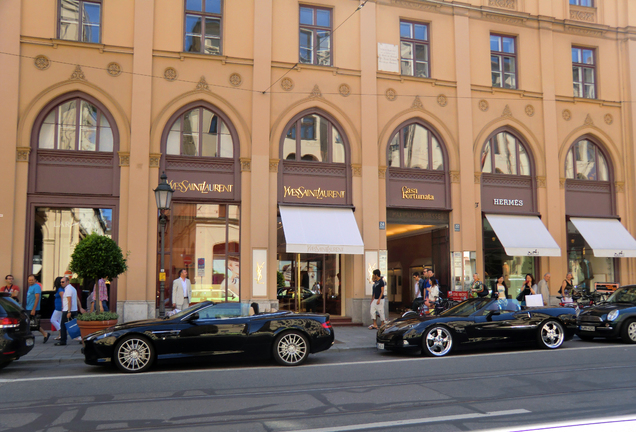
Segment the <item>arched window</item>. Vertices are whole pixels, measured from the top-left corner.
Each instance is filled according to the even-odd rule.
[[[234,145],[232,136],[227,125],[217,114],[210,110],[202,107],[198,107],[187,111],[178,117],[173,123],[167,136],[166,149],[166,155],[234,158]]]
[[[527,151],[522,142],[509,132],[503,131],[493,136],[486,142],[481,155],[481,167],[483,173],[504,174],[530,176],[531,172],[530,158]]]
[[[308,161],[336,163],[345,163],[345,144],[338,130],[328,119],[317,114],[309,114],[300,118],[292,124],[286,133],[282,147],[282,160]]]
[[[399,168],[411,168],[444,171],[444,160],[442,148],[438,140],[430,130],[418,123],[412,123],[398,130],[390,141],[388,153],[388,166]]]
[[[583,139],[574,144],[567,153],[565,171],[567,179],[571,179],[597,181],[609,181],[609,173],[608,164],[602,152],[598,146],[589,140]]]
[[[38,149],[73,150],[96,152],[113,152],[114,141],[112,128],[106,116],[93,104],[81,98],[74,98],[58,105],[47,114],[41,126],[38,139]]]

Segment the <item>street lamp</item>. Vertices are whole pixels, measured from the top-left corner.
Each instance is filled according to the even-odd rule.
[[[159,315],[162,319],[165,315],[165,295],[164,293],[165,289],[164,250],[164,242],[166,222],[166,218],[164,212],[170,208],[172,196],[174,191],[167,182],[167,177],[164,171],[161,176],[161,181],[158,186],[154,191],[156,200],[157,207],[160,213],[161,239],[161,260],[160,265],[161,269],[160,278],[160,296]]]

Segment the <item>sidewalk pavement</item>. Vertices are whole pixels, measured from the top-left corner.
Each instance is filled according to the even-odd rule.
[[[55,346],[55,342],[54,338],[58,336],[60,332],[51,332],[51,336],[45,345],[43,342],[43,337],[39,332],[35,332],[35,341],[34,348],[25,356],[16,361],[20,363],[41,362],[47,362],[53,364],[57,364],[73,362],[84,362],[84,355],[81,353],[82,343],[75,340],[68,340],[66,346]],[[370,330],[364,326],[335,326],[334,331],[336,341],[329,351],[335,351],[339,352],[354,349],[364,349],[375,348],[376,330]]]

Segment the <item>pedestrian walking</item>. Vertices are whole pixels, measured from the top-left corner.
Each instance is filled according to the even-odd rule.
[[[411,310],[418,311],[419,307],[422,305],[424,297],[424,280],[420,276],[420,272],[413,272],[413,278],[415,282],[415,297],[412,303]]]
[[[100,278],[96,285],[95,285],[94,289],[92,293],[93,298],[93,302],[95,301],[97,288],[99,288],[99,305],[94,308],[95,312],[100,312],[109,311],[108,304],[108,292],[104,278]],[[92,311],[93,309],[91,306],[90,310]]]
[[[29,313],[31,322],[35,320],[39,325],[41,316],[40,315],[40,303],[42,290],[34,275],[33,274],[28,276],[27,281],[29,285],[27,292],[26,312]],[[38,329],[44,338],[43,343],[47,342],[50,336],[50,333],[46,332],[42,327],[38,325]]]
[[[179,277],[173,281],[172,296],[172,305],[173,309],[183,310],[189,307],[192,295],[191,281],[187,277],[188,273],[186,268],[179,271]]]
[[[54,311],[50,319],[51,324],[57,331],[61,330],[62,310],[62,300],[64,289],[61,283],[63,277],[57,277],[54,282],[54,288],[55,292],[54,297]],[[59,340],[59,336],[54,339]]]
[[[542,279],[538,282],[537,287],[537,294],[542,294],[543,302],[544,306],[550,306],[550,292],[548,284],[551,276],[550,273],[546,273]]]
[[[372,296],[370,308],[370,311],[373,322],[373,324],[369,326],[369,329],[376,329],[379,327],[376,323],[376,313],[380,314],[380,320],[382,323],[386,323],[384,311],[384,291],[386,284],[382,277],[379,269],[374,269],[372,276],[372,281],[374,282],[372,290]]]
[[[508,298],[508,288],[503,275],[500,275],[493,284],[492,291],[492,299],[505,300]]]
[[[473,274],[473,282],[471,285],[471,292],[473,297],[486,297],[488,294],[488,288],[481,282],[480,277],[478,273]]]
[[[535,283],[534,277],[530,274],[526,274],[525,280],[521,288],[519,295],[517,296],[517,300],[520,301],[522,306],[526,306],[525,300],[526,295],[532,295],[536,294],[537,286]]]
[[[562,303],[572,303],[572,296],[573,286],[572,282],[573,276],[572,272],[568,272],[558,292],[562,295]]]
[[[19,288],[18,286],[13,284],[14,280],[14,279],[13,275],[9,274],[5,276],[5,284],[0,291],[3,292],[10,293],[11,298],[17,301],[18,301],[19,295]]]
[[[76,289],[70,284],[70,279],[66,276],[62,278],[61,284],[64,289],[63,299],[61,327],[60,332],[60,341],[54,344],[57,346],[63,346],[67,344],[67,330],[65,324],[75,318],[78,313],[78,297]]]

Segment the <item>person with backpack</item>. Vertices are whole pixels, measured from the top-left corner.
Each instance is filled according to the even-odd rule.
[[[474,298],[481,297],[487,297],[488,295],[488,288],[481,282],[480,277],[478,273],[473,274],[473,282],[471,285],[471,291],[472,295]]]

